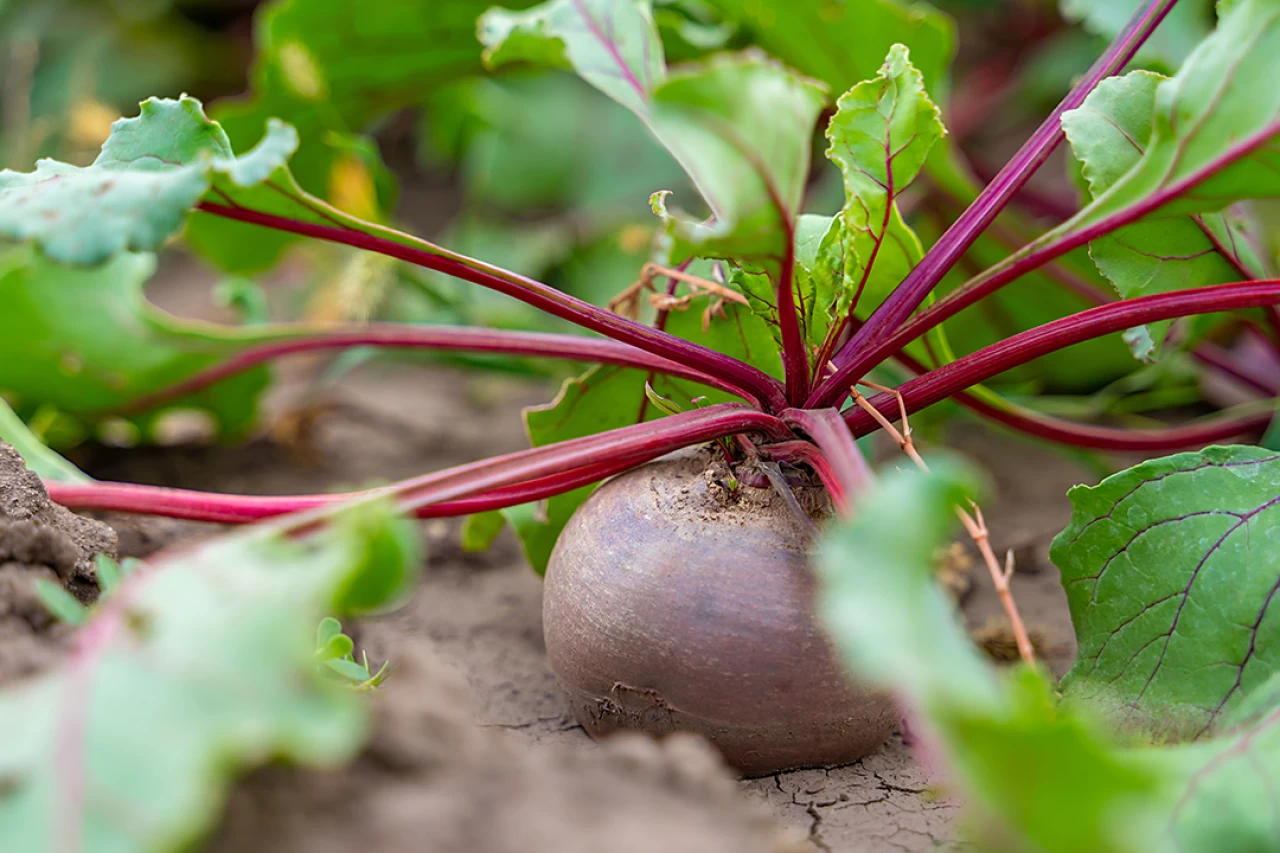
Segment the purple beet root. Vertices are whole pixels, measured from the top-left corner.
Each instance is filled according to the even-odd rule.
[[[547,572],[543,610],[545,639],[551,667],[572,699],[578,719],[593,738],[626,728],[661,734],[679,730],[703,733],[742,773],[759,776],[787,768],[836,765],[857,760],[882,744],[898,723],[891,698],[850,683],[813,616],[814,582],[807,564],[809,533],[775,491],[742,486],[730,492],[706,450],[666,457],[607,482],[578,510],[560,537]],[[797,488],[799,501],[819,520],[826,511],[826,496],[819,488]]]

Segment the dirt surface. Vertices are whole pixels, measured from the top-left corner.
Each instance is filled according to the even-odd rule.
[[[62,654],[72,633],[70,627],[54,620],[36,596],[35,582],[39,579],[65,586],[83,597],[91,596],[95,554],[115,555],[116,536],[109,526],[75,515],[52,503],[39,479],[24,466],[21,458],[10,446],[0,443],[0,684],[30,675],[52,664]]]
[[[431,521],[422,525],[430,556],[421,589],[404,609],[359,627],[356,638],[373,659],[390,658],[396,669],[380,700],[381,724],[374,744],[354,768],[334,773],[304,773],[277,768],[257,774],[237,792],[215,849],[222,851],[350,850],[393,851],[793,850],[778,824],[804,840],[799,849],[856,853],[929,850],[947,841],[958,806],[917,766],[899,734],[857,764],[832,769],[794,771],[736,783],[689,742],[602,747],[585,736],[547,664],[541,629],[541,581],[529,571],[513,538],[504,533],[486,555],[461,552],[455,522]],[[273,402],[277,414],[301,398],[310,401],[316,417],[290,418],[289,445],[264,438],[241,448],[97,449],[77,458],[96,477],[228,491],[271,493],[355,488],[524,446],[517,408],[545,398],[545,392],[519,385],[414,369],[371,366],[345,381],[319,405],[295,389]],[[1067,521],[1066,487],[1097,476],[1033,444],[968,427],[955,430],[956,444],[991,472],[996,488],[986,507],[996,549],[1014,548],[1019,562],[1014,591],[1054,670],[1063,671],[1075,652],[1064,598],[1047,555],[1048,540]],[[146,553],[178,538],[215,532],[211,526],[114,518],[124,553]],[[996,624],[1001,611],[985,576],[977,574],[964,611],[975,629]],[[762,803],[778,826],[761,819]]]

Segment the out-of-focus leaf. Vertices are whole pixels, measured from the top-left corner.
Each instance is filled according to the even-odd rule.
[[[843,93],[858,83],[875,76],[882,59],[896,43],[907,46],[929,92],[939,98],[947,89],[946,74],[954,52],[955,26],[949,17],[926,3],[885,0],[709,0],[727,16],[750,27],[757,43],[792,67],[829,85],[831,93]]]
[[[256,55],[251,73],[252,89],[247,98],[217,102],[212,111],[238,150],[253,145],[272,116],[296,126],[303,141],[291,165],[296,178],[303,189],[336,205],[339,199],[330,192],[332,174],[358,140],[351,135],[370,131],[375,121],[402,108],[421,104],[439,87],[480,71],[481,46],[475,40],[475,20],[491,3],[487,0],[275,0],[259,10],[255,22]],[[240,246],[239,253],[223,250],[212,255],[226,267],[239,272],[269,267],[289,243],[298,238],[223,220],[197,219],[191,228],[205,246]],[[389,208],[389,192],[380,191],[380,207]],[[366,158],[377,151],[365,149]],[[362,211],[347,211],[368,218]]]
[[[1158,62],[1166,71],[1176,70],[1182,62],[1211,31],[1214,18],[1214,0],[1182,0],[1170,12],[1140,50],[1138,56],[1139,60]],[[1117,36],[1141,5],[1141,0],[1061,0],[1060,6],[1063,17],[1070,21],[1079,23],[1089,32],[1110,41]]]
[[[683,167],[709,206],[714,219],[703,221],[669,210],[659,195],[654,209],[665,220],[672,243],[669,250],[671,262],[679,263],[695,255],[728,258],[777,280],[808,174],[811,133],[824,98],[821,87],[756,54],[722,55],[669,75],[648,3],[641,0],[551,0],[522,14],[495,8],[480,20],[480,37],[486,47],[485,60],[492,66],[518,61],[572,68],[588,82],[635,113]]]
[[[432,100],[427,126],[448,125],[450,135],[463,137],[462,145],[451,139],[437,140],[440,149],[454,148],[460,159],[466,191],[471,198],[511,210],[567,207],[593,224],[600,217],[625,215],[635,219],[648,214],[647,199],[657,188],[682,188],[685,182],[679,166],[633,114],[568,73],[544,73],[473,78],[445,90]]]
[[[38,852],[65,849],[69,839],[85,850],[183,850],[206,833],[219,814],[228,784],[238,775],[274,759],[328,767],[349,759],[365,739],[367,710],[359,698],[324,681],[314,662],[312,633],[319,617],[345,600],[366,598],[351,592],[372,577],[371,593],[386,588],[375,578],[409,572],[417,556],[381,542],[413,537],[411,525],[376,506],[351,509],[328,530],[303,542],[255,529],[221,538],[132,572],[94,612],[77,640],[76,663],[19,683],[0,693],[0,723],[24,735],[0,748],[0,776],[9,781],[0,795],[0,849]],[[406,561],[393,569],[369,560],[369,556]]]
[[[71,463],[45,445],[28,427],[4,399],[0,396],[0,440],[12,446],[24,459],[28,467],[39,475],[42,479],[63,482],[87,482],[92,480]]]
[[[178,320],[147,302],[141,289],[156,265],[151,255],[123,253],[90,270],[59,267],[29,247],[15,247],[0,254],[0,280],[4,309],[0,314],[0,391],[14,395],[24,407],[46,404],[90,422],[211,366],[247,345],[273,337],[268,327],[245,329]],[[257,399],[269,380],[266,368],[257,368],[218,383],[170,406],[207,410],[228,438],[243,434],[256,420]],[[141,421],[146,427],[156,412]]]

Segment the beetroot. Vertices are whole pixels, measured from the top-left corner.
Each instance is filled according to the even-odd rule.
[[[726,486],[727,473],[706,450],[666,457],[608,481],[580,508],[561,535],[548,567],[544,597],[544,632],[551,667],[571,697],[579,721],[593,737],[625,728],[659,734],[681,729],[705,734],[735,767],[747,774],[765,774],[787,768],[851,763],[881,745],[898,721],[890,697],[851,686],[813,617],[814,582],[807,563],[811,533],[773,490]],[[826,494],[816,487],[800,487],[796,496],[817,521],[827,512]]]

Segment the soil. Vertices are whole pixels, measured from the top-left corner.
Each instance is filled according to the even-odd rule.
[[[116,536],[109,526],[74,514],[51,502],[39,478],[27,470],[20,457],[10,446],[0,443],[0,683],[30,675],[52,664],[63,652],[74,630],[51,617],[36,595],[36,580],[63,584],[84,600],[94,595],[94,556],[100,553],[115,557]]]
[[[378,733],[363,757],[345,771],[321,772],[272,767],[255,773],[236,790],[211,849],[218,851],[523,851],[858,851],[927,850],[947,841],[958,806],[916,763],[899,732],[861,761],[844,767],[786,772],[737,782],[706,745],[688,735],[655,742],[632,735],[598,744],[586,737],[548,666],[541,630],[541,581],[527,568],[515,539],[505,532],[487,554],[469,554],[460,549],[457,523],[436,520],[422,524],[430,558],[419,591],[402,611],[356,626],[356,641],[374,660],[391,659],[394,675],[377,695]],[[477,376],[374,363],[318,396],[295,376],[273,400],[269,422],[290,425],[241,447],[85,448],[75,459],[95,477],[243,493],[283,493],[356,488],[525,446],[517,408],[546,399],[548,390]],[[1014,548],[1020,562],[1014,591],[1054,670],[1065,670],[1074,652],[1065,600],[1047,556],[1048,541],[1067,519],[1066,487],[1097,477],[1050,450],[961,424],[954,441],[991,471],[996,489],[986,507],[996,549]],[[216,526],[104,515],[119,534],[121,555],[143,556],[165,546],[218,532]],[[974,627],[993,631],[1001,611],[985,577],[975,573],[964,611]],[[30,608],[30,602],[0,584],[0,614]],[[33,561],[62,576],[70,564],[64,556]],[[26,670],[46,664],[59,648],[47,643]],[[78,549],[74,576],[86,572]],[[38,505],[29,517],[49,518]]]

